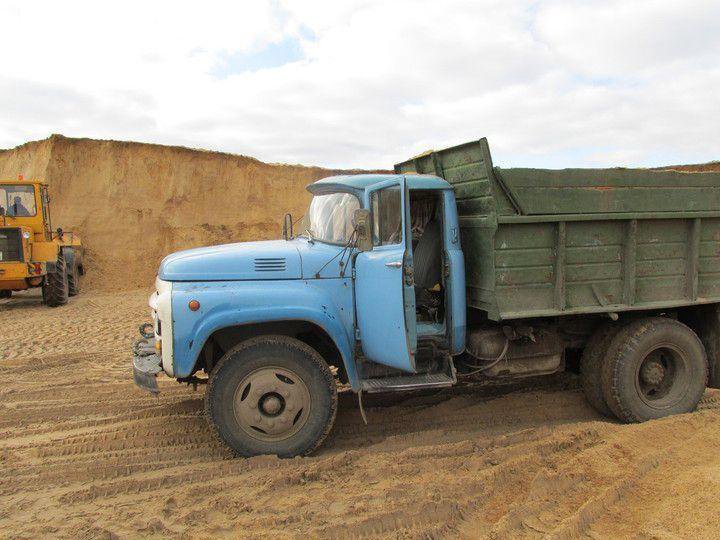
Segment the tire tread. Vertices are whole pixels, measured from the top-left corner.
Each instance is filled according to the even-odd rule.
[[[62,250],[57,255],[56,266],[56,271],[52,273],[47,273],[43,287],[43,298],[46,304],[51,307],[56,307],[67,304],[69,294],[66,262]]]
[[[602,371],[602,385],[603,393],[609,407],[620,420],[626,423],[639,423],[645,420],[633,411],[620,391],[621,387],[621,371],[622,363],[631,360],[627,357],[639,348],[642,339],[648,332],[655,332],[663,326],[668,325],[679,327],[693,335],[704,352],[704,346],[693,330],[677,320],[664,317],[648,317],[630,323],[617,333],[609,347]],[[706,353],[703,357],[704,365],[704,379],[706,385],[708,378],[708,366]]]
[[[583,392],[588,403],[598,412],[607,417],[613,417],[613,412],[608,405],[603,394],[601,373],[607,347],[621,327],[617,325],[605,324],[593,333],[582,354],[580,364],[581,379]]]

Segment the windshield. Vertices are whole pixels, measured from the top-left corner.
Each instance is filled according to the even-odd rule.
[[[0,184],[0,206],[6,215],[12,217],[27,217],[36,215],[36,209],[34,191],[34,187],[30,185],[6,185]]]
[[[348,193],[331,193],[333,194],[318,195],[314,196],[307,212],[302,219],[298,228],[301,234],[310,235],[313,239],[328,243],[339,244],[347,244],[350,240],[354,229],[352,220],[356,209],[360,209],[360,203],[357,197]]]

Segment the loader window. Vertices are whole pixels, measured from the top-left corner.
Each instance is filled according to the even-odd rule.
[[[28,217],[36,215],[36,208],[34,190],[34,186],[5,184],[0,186],[0,205],[4,210],[6,215],[12,217]]]

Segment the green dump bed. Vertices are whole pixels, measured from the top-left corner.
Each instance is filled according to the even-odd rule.
[[[394,166],[397,173],[413,171],[441,176],[455,187],[465,259],[469,306],[484,310],[492,320],[661,308],[720,301],[720,173],[621,168],[548,170],[519,168],[505,169],[493,167],[486,138],[444,150],[428,153]]]

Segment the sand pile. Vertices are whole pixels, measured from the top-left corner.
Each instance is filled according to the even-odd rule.
[[[720,161],[713,161],[705,163],[697,164],[676,165],[661,167],[658,169],[667,170],[677,170],[687,172],[720,172]]]
[[[169,252],[191,247],[237,241],[279,238],[283,214],[288,211],[298,218],[303,213],[310,198],[304,186],[320,178],[341,172],[314,167],[269,164],[244,156],[143,143],[76,139],[53,135],[49,139],[25,144],[14,149],[0,151],[0,178],[14,178],[21,173],[27,178],[43,178],[51,185],[51,202],[53,225],[81,233],[86,246],[89,272],[85,284],[93,288],[125,289],[149,286],[154,278],[159,261]]]

